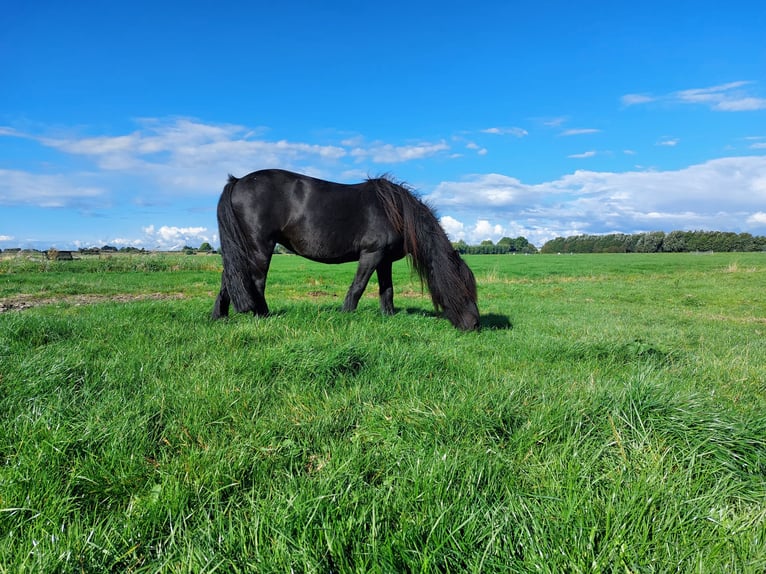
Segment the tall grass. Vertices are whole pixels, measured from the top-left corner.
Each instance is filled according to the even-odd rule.
[[[46,305],[0,315],[0,572],[596,572],[758,572],[766,569],[766,299],[763,294],[766,264],[761,254],[716,255],[468,257],[477,276],[484,330],[465,334],[431,313],[429,300],[403,263],[395,270],[397,316],[381,317],[372,287],[355,314],[337,311],[354,268],[315,265],[294,257],[275,257],[267,293],[274,316],[261,320],[240,314],[220,323],[207,320],[219,279],[216,271],[177,266],[153,271],[93,268],[79,271],[6,268],[0,278],[3,296],[47,292]],[[121,286],[131,293],[183,292],[184,298],[72,305],[64,296],[73,292],[119,293]]]

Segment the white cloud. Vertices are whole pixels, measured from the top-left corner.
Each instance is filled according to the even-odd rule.
[[[302,171],[322,178],[324,169],[346,158],[375,163],[398,163],[426,158],[449,150],[449,145],[443,141],[398,146],[383,142],[374,142],[366,146],[361,136],[345,140],[343,145],[324,145],[284,140],[266,140],[259,136],[264,130],[235,125],[211,125],[188,119],[144,119],[139,121],[139,127],[130,133],[95,137],[76,134],[39,135],[22,133],[12,128],[0,128],[0,136],[28,139],[66,154],[87,158],[93,162],[94,170],[88,177],[75,174],[43,175],[6,171],[0,172],[0,205],[33,205],[41,207],[63,207],[79,205],[91,200],[104,201],[110,188],[119,197],[116,187],[131,186],[134,204],[152,203],[164,198],[216,195],[222,189],[227,173],[242,175],[262,167],[276,166]],[[480,148],[477,153],[487,153]]]
[[[444,216],[440,218],[440,223],[447,234],[453,241],[457,241],[466,237],[466,232],[464,224],[451,216]]]
[[[175,126],[158,126],[155,133],[142,134],[138,132],[125,136],[54,140],[49,138],[43,139],[42,143],[68,153],[94,157],[102,169],[121,171],[167,167],[188,169],[215,164],[242,165],[260,165],[264,160],[278,162],[282,165],[294,163],[296,159],[316,157],[328,159],[338,159],[347,154],[343,148],[335,146],[308,144],[300,142],[250,140],[243,134],[244,128],[206,129],[212,127],[185,122]]]
[[[125,244],[132,245],[146,245],[151,248],[168,249],[168,250],[179,249],[186,245],[196,247],[205,242],[212,243],[217,240],[217,236],[210,233],[206,227],[199,226],[183,227],[163,225],[156,229],[154,225],[150,225],[141,229],[145,235],[144,239],[134,240],[128,239],[122,240]],[[114,240],[119,244],[120,240]]]
[[[427,198],[435,204],[447,206],[454,205],[471,205],[492,207],[513,205],[527,200],[526,196],[530,193],[529,187],[522,184],[518,179],[498,174],[484,174],[465,182],[441,182]]]
[[[733,112],[742,111],[753,111],[766,109],[766,98],[743,97],[738,99],[733,99],[722,101],[716,104],[715,109],[721,111],[729,111]]]
[[[0,242],[14,241],[14,237],[9,235],[0,235]]]
[[[125,238],[118,237],[111,240],[109,244],[116,246],[132,246],[139,247],[144,244],[139,239],[138,241]]]
[[[563,124],[567,122],[568,118],[564,116],[559,117],[543,119],[541,120],[543,125],[550,128],[554,128],[562,126]]]
[[[87,183],[89,177],[82,174],[71,176],[60,174],[45,175],[29,173],[24,171],[0,169],[0,205],[19,205],[55,208],[73,207],[77,208],[88,207],[108,207],[110,202],[108,193],[101,187]]]
[[[236,125],[210,125],[186,119],[163,120],[145,119],[140,121],[140,128],[126,135],[86,137],[75,134],[55,136],[24,134],[12,129],[5,129],[0,135],[29,139],[67,154],[86,157],[92,160],[98,169],[98,176],[106,187],[113,176],[142,178],[149,183],[136,187],[156,189],[159,196],[190,192],[208,194],[221,188],[227,172],[245,174],[260,166],[276,165],[291,169],[317,161],[331,163],[348,155],[348,150],[341,146],[312,144],[285,140],[271,141],[255,138],[260,131]],[[94,189],[89,188],[72,190],[72,176],[60,176],[65,185],[46,185],[51,201],[46,203],[67,204],[77,195],[94,193]],[[41,197],[41,194],[28,194],[23,185],[10,194],[3,194],[3,197],[23,196],[28,198]],[[36,199],[26,199],[26,203],[34,203]]]
[[[458,241],[462,240],[471,245],[478,244],[482,241],[487,240],[497,241],[510,233],[506,227],[498,223],[493,223],[486,219],[477,219],[473,225],[468,225],[450,216],[445,216],[440,219],[440,223],[451,241]]]
[[[597,151],[592,150],[581,153],[569,155],[568,158],[576,159],[589,158],[593,157],[597,155]]]
[[[357,147],[351,150],[350,155],[359,161],[370,160],[376,163],[399,163],[423,158],[432,156],[444,151],[449,150],[449,146],[446,142],[442,141],[437,143],[422,143],[411,145],[397,146],[380,142],[375,142],[368,147]]]
[[[677,146],[680,142],[679,138],[662,137],[655,145],[657,146],[672,147]]]
[[[527,136],[528,134],[527,130],[517,127],[493,127],[482,130],[482,133],[490,134],[495,135],[511,135],[515,137],[520,138]]]
[[[624,106],[639,105],[657,101],[674,104],[695,105],[704,105],[715,111],[734,112],[756,111],[766,109],[766,98],[756,97],[747,92],[746,89],[754,83],[749,81],[736,81],[705,88],[697,88],[682,90],[659,96],[640,94],[629,94],[622,96],[621,101]]]
[[[621,97],[621,101],[624,106],[638,105],[652,102],[656,100],[655,97],[642,94],[628,94]]]
[[[512,221],[495,222],[485,219],[478,219],[472,224],[467,224],[452,217],[446,216],[439,220],[450,240],[456,242],[462,240],[471,245],[476,245],[485,240],[490,240],[496,243],[503,237],[524,237],[539,248],[548,240],[560,235],[575,235],[583,233],[583,227],[574,224],[561,228],[548,228],[538,225],[525,225]]]
[[[469,142],[465,145],[466,149],[474,150],[475,151],[477,155],[482,156],[486,155],[488,152],[487,148],[484,148],[480,146],[474,142]]]
[[[755,213],[748,217],[747,222],[754,225],[766,226],[766,212],[759,211]]]
[[[717,104],[726,99],[731,92],[750,83],[745,81],[738,81],[707,88],[700,88],[683,90],[675,92],[671,96],[675,99],[684,103],[698,103]]]
[[[492,224],[489,220],[481,219],[477,221],[475,226],[472,231],[472,236],[477,238],[481,241],[486,240],[491,240],[500,238],[504,233],[504,228],[498,224]]]
[[[569,136],[584,135],[599,133],[602,131],[594,128],[580,128],[578,129],[567,129],[559,135],[567,137]]]

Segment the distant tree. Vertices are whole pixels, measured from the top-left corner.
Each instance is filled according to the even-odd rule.
[[[203,242],[199,247],[199,251],[204,252],[209,252],[213,251],[213,249],[211,245],[207,242]]]
[[[666,235],[663,244],[662,250],[665,252],[683,252],[688,250],[687,245],[687,238],[688,232],[682,231],[673,231]]]
[[[756,251],[758,250],[755,242],[755,238],[749,233],[742,233],[732,239],[732,251],[739,251],[743,252],[752,251]]]
[[[541,253],[559,253],[563,252],[565,238],[561,237],[558,237],[554,239],[547,241],[541,248]]]
[[[537,248],[532,244],[523,236],[520,236],[510,241],[510,252],[515,253],[521,253],[530,254],[537,253]]]
[[[641,234],[641,235],[635,247],[635,252],[646,253],[655,253],[661,250],[663,242],[665,237],[665,233],[661,231],[654,232]]]
[[[458,251],[458,253],[462,254],[466,253],[469,246],[468,245],[465,241],[461,239],[457,242],[453,242],[452,245],[454,249]]]

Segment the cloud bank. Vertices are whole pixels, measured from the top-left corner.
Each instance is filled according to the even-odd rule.
[[[267,130],[234,125],[212,125],[189,119],[156,120],[144,118],[133,132],[110,137],[71,134],[41,135],[20,132],[12,128],[0,128],[0,136],[34,141],[42,147],[83,160],[77,163],[92,168],[46,173],[18,170],[0,170],[0,206],[17,208],[72,209],[82,212],[168,204],[178,211],[187,210],[192,199],[209,211],[205,226],[147,217],[130,239],[125,236],[104,239],[104,243],[169,248],[208,242],[216,244],[214,206],[228,171],[240,176],[257,166],[276,165],[326,178],[352,181],[368,175],[359,164],[387,166],[430,159],[447,162],[457,157],[446,140],[395,143],[367,140],[359,136],[324,145],[265,137]],[[718,229],[766,235],[766,156],[753,155],[741,157],[722,157],[676,170],[637,170],[621,172],[578,170],[544,182],[528,183],[505,173],[478,173],[461,179],[421,184],[421,192],[440,213],[444,227],[453,240],[463,239],[471,243],[522,235],[538,246],[557,236],[585,233],[631,232],[683,229]],[[705,89],[679,91],[665,98],[732,109],[746,105],[740,91],[749,86],[743,81]],[[487,128],[483,133],[524,138],[527,132],[520,128]],[[660,98],[633,95],[622,98],[625,105],[641,105]],[[590,150],[567,156],[581,161],[610,153]],[[483,155],[487,149],[458,137],[459,146]],[[559,135],[584,136],[598,132],[595,128],[575,128]],[[673,147],[679,143],[678,137],[660,136],[655,145]],[[764,136],[753,136],[747,140],[751,150],[760,149]],[[19,235],[8,229],[0,229],[0,241],[7,242]]]
[[[445,228],[453,237],[473,243],[486,239],[496,240],[503,236],[523,235],[537,246],[556,236],[584,233],[634,232],[657,230],[694,229],[745,231],[766,235],[766,217],[761,206],[766,205],[766,156],[749,156],[717,159],[679,170],[667,171],[635,171],[616,173],[579,170],[555,180],[538,184],[526,184],[515,178],[500,174],[478,174],[459,181],[441,182],[426,198],[448,216],[441,218]]]

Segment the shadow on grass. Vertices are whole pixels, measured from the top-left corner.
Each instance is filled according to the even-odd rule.
[[[482,330],[511,330],[513,326],[508,316],[495,314],[484,314],[480,316],[480,324]],[[423,317],[447,319],[441,313],[415,307],[396,309],[396,313],[404,313]],[[337,304],[319,304],[311,306],[315,309],[315,312],[333,314],[331,313],[345,314]],[[290,312],[284,308],[270,309],[269,315],[265,317],[256,317],[260,319],[266,319],[280,317],[287,315]],[[240,315],[247,315],[254,317],[253,313],[237,313],[232,309],[229,316],[221,319],[225,320]]]
[[[482,330],[511,330],[513,326],[508,316],[495,314],[484,314],[480,316],[480,324]],[[400,310],[410,315],[417,315],[434,318],[446,318],[440,313],[419,308],[410,307]]]
[[[513,329],[513,325],[508,317],[504,315],[492,314],[485,314],[480,317],[481,328],[489,330],[509,330]]]

